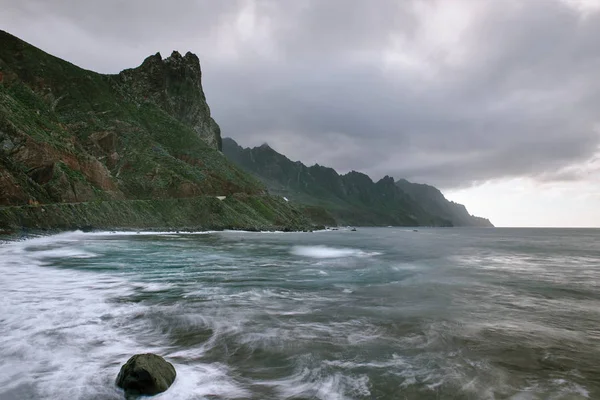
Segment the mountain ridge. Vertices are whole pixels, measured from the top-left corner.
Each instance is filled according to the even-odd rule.
[[[332,168],[316,164],[308,167],[299,161],[293,161],[273,149],[266,143],[253,148],[244,148],[230,138],[223,138],[223,152],[229,159],[248,172],[252,173],[266,185],[270,192],[292,199],[308,207],[322,207],[331,218],[342,224],[359,225],[376,225],[380,226],[395,225],[414,226],[418,225],[435,226],[493,226],[489,220],[470,215],[464,206],[447,200],[438,189],[428,185],[414,184],[405,180],[394,181],[392,177],[386,176],[375,182],[368,175],[355,171],[340,175]]]
[[[144,223],[140,215],[149,209],[158,210],[151,223],[169,226],[199,226],[198,211],[206,204],[222,217],[204,214],[203,221],[210,226],[229,226],[236,218],[249,228],[276,226],[282,228],[305,229],[310,223],[327,224],[427,226],[492,226],[489,221],[471,216],[463,206],[447,201],[437,189],[387,177],[376,181],[356,170],[340,176],[334,169],[317,164],[310,166],[292,161],[265,144],[253,149],[243,149],[230,139],[222,139],[219,126],[212,117],[202,87],[202,72],[198,57],[189,51],[183,55],[176,51],[166,58],[157,53],[146,58],[139,66],[108,75],[86,70],[51,55],[4,31],[0,32],[0,206],[5,208],[0,217],[0,227],[9,220],[12,228],[21,223],[49,229],[41,213],[51,210],[56,218],[45,218],[61,226],[86,226],[86,220],[102,221],[102,216],[120,226]],[[177,203],[184,214],[161,209]],[[215,206],[210,198],[227,198],[222,206]],[[250,217],[240,219],[244,209]],[[93,210],[103,213],[98,220]],[[286,194],[292,202],[281,200]],[[128,216],[120,222],[119,215]]]

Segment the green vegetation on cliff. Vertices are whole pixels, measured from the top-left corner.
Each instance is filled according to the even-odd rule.
[[[99,201],[83,203],[58,203],[39,205],[18,206],[0,208],[0,231],[10,232],[19,230],[23,227],[36,230],[71,229],[110,229],[209,230],[235,229],[248,230],[308,230],[311,224],[301,211],[291,206],[281,199],[271,196],[236,194],[222,201],[212,196],[203,196],[185,199],[125,200]]]
[[[305,229],[309,222],[293,207],[282,200],[269,197],[262,183],[233,164],[219,151],[221,147],[220,129],[212,118],[202,89],[200,62],[194,54],[188,53],[183,56],[176,51],[165,60],[158,54],[148,57],[139,67],[126,70],[116,75],[104,75],[83,69],[49,54],[5,32],[0,31],[0,228],[69,228],[88,225],[99,228],[127,228],[178,227],[275,229],[282,228]],[[223,203],[213,196],[228,196]]]
[[[179,228],[305,229],[309,223],[367,225],[491,226],[489,221],[469,215],[464,206],[447,201],[436,188],[386,177],[374,183],[367,175],[354,171],[341,176],[333,169],[317,165],[309,167],[292,161],[265,145],[252,149],[243,149],[230,139],[221,140],[219,127],[212,118],[201,86],[201,70],[198,57],[191,53],[183,55],[175,51],[165,60],[158,53],[149,57],[138,67],[113,75],[105,75],[86,70],[50,55],[0,30],[0,228],[11,229],[22,227],[45,229],[90,226],[98,228]],[[214,196],[228,196],[223,203]],[[266,188],[279,198],[267,195]]]
[[[0,30],[0,193],[0,205],[21,205],[33,200],[42,203],[87,201],[99,199],[143,199],[198,196],[203,195],[227,195],[238,192],[259,193],[265,191],[260,183],[228,162],[218,150],[221,140],[218,126],[211,117],[200,83],[201,75],[198,58],[190,53],[183,56],[176,52],[164,61],[159,54],[147,58],[140,67],[124,71],[117,75],[103,75],[82,69],[48,54]]]
[[[305,211],[313,221],[330,226],[334,221],[340,224],[382,226],[393,225],[416,226],[492,226],[488,220],[471,216],[463,206],[446,200],[439,190],[430,186],[413,184],[407,181],[394,182],[393,178],[387,176],[376,182],[363,173],[353,171],[341,176],[334,169],[318,165],[308,167],[300,162],[294,162],[266,145],[253,148],[243,148],[230,138],[224,138],[223,143],[223,151],[226,156],[240,167],[253,174],[267,186],[270,192],[287,198],[303,205]],[[422,192],[422,186],[431,189]]]

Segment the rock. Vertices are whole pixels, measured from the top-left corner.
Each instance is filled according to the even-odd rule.
[[[163,60],[162,56],[158,53],[147,58],[139,67],[122,71],[119,76],[121,86],[125,89],[125,93],[133,95],[134,99],[140,103],[153,103],[167,113],[194,130],[200,139],[215,149],[222,150],[222,142],[220,128],[211,116],[209,107],[206,101],[201,82],[202,75],[199,59],[195,54],[188,52],[183,56],[174,50],[170,57]]]
[[[15,144],[14,144],[9,137],[2,138],[2,133],[0,130],[0,151],[1,151],[8,154],[9,153],[15,148]]]
[[[147,354],[138,354],[131,357],[121,368],[116,380],[117,385],[125,390],[126,394],[141,395],[154,395],[166,391],[171,385],[175,379],[176,375],[176,371],[172,364],[157,355],[149,353]]]
[[[43,165],[32,169],[28,171],[28,174],[31,179],[37,183],[42,185],[48,183],[53,178],[54,174],[55,167],[55,163],[48,163],[50,164]]]
[[[98,131],[100,132],[95,132],[90,135],[89,140],[97,146],[103,152],[107,154],[111,154],[117,151],[118,139],[116,133],[111,131]]]

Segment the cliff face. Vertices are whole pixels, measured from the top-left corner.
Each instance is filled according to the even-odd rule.
[[[447,200],[440,190],[434,187],[429,185],[413,183],[403,179],[396,182],[396,185],[408,194],[424,208],[428,212],[442,217],[451,221],[454,226],[469,226],[492,227],[492,223],[487,219],[479,217],[473,216],[469,213],[464,205]]]
[[[232,164],[218,150],[221,141],[219,127],[211,117],[201,85],[201,72],[198,58],[190,52],[183,56],[176,52],[164,60],[158,55],[149,57],[139,67],[114,75],[104,75],[85,70],[50,55],[0,30],[0,205],[20,205],[29,203],[82,202],[96,200],[176,198],[237,193],[264,194],[264,186]]]
[[[488,220],[471,216],[463,205],[448,201],[438,189],[432,186],[415,184],[402,180],[395,182],[393,178],[387,176],[376,182],[363,173],[353,171],[341,176],[334,169],[317,165],[308,167],[299,162],[293,162],[266,145],[250,149],[241,147],[232,139],[226,137],[223,141],[223,152],[232,161],[264,182],[272,193],[276,193],[306,205],[307,212],[315,214],[323,221],[334,219],[343,224],[368,225],[485,226],[493,226]]]
[[[202,140],[215,149],[221,150],[221,143],[220,128],[212,118],[201,84],[201,71],[199,59],[196,55],[189,52],[183,56],[175,50],[171,56],[163,60],[159,53],[149,57],[137,68],[124,70],[118,75],[123,95],[137,102],[152,102],[182,123],[192,128]]]
[[[306,211],[318,222],[331,224],[332,218],[341,224],[383,226],[391,225],[412,226],[422,225],[433,226],[453,226],[451,221],[437,214],[428,212],[414,199],[397,186],[392,178],[387,176],[376,182],[372,181],[370,177],[362,173],[353,171],[341,176],[334,169],[317,165],[308,167],[299,162],[293,162],[266,145],[251,149],[240,147],[233,139],[225,138],[223,142],[223,152],[228,158],[247,171],[252,173],[264,182],[271,192],[284,196],[306,206]]]

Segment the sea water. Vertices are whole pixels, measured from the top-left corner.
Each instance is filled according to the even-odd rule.
[[[67,233],[0,244],[0,400],[45,399],[124,399],[114,382],[121,365],[134,353],[154,352],[174,363],[178,377],[170,389],[155,399],[573,399],[600,399],[600,230],[553,229],[446,229],[360,228],[355,233],[348,230],[307,233],[264,233],[218,232],[195,234],[171,233]]]

